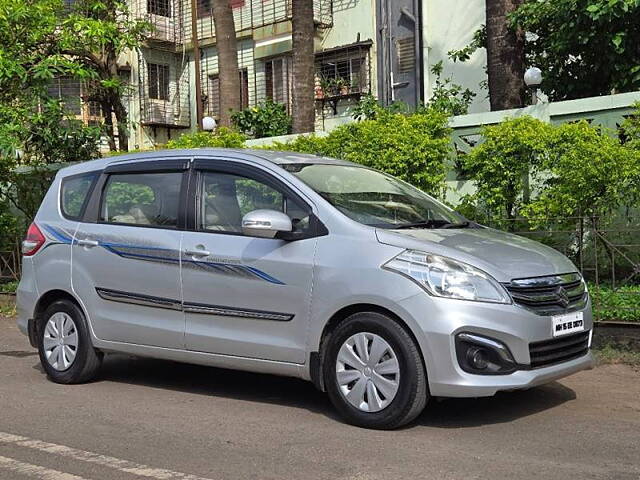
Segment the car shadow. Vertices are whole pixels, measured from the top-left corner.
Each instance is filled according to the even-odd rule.
[[[326,395],[317,391],[311,383],[300,379],[186,364],[162,360],[135,357],[119,354],[109,354],[105,359],[97,381],[117,382],[171,390],[193,394],[231,398],[248,401],[282,405],[303,409],[324,415],[335,420],[340,419]],[[405,428],[413,428],[417,426],[440,428],[467,428],[508,422],[554,408],[577,397],[573,390],[557,382],[521,391],[500,392],[493,397],[460,399],[431,399],[426,409],[417,419]]]
[[[328,416],[334,419],[338,418],[326,396],[316,390],[312,383],[300,379],[196,365],[156,359],[137,357],[121,354],[108,354],[105,358],[96,382],[105,381],[132,384],[156,388],[163,388],[192,394],[231,398],[248,401],[283,405],[307,410]]]
[[[494,397],[432,399],[431,403],[415,423],[419,425],[441,428],[463,428],[510,422],[554,408],[566,402],[576,399],[575,391],[556,381],[526,390],[521,390],[506,392],[498,392]]]

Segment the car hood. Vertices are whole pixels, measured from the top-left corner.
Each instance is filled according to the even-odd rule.
[[[382,243],[403,248],[419,250],[453,258],[472,265],[486,272],[500,282],[507,282],[516,278],[524,278],[574,272],[578,270],[570,260],[559,252],[538,242],[519,236],[488,228],[445,229],[376,230],[378,240]]]

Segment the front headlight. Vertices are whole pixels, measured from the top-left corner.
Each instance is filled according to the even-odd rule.
[[[414,250],[406,250],[385,264],[383,268],[397,272],[413,280],[434,296],[456,299],[505,304],[511,303],[510,297],[504,288],[495,280],[484,272],[470,265],[445,257]]]

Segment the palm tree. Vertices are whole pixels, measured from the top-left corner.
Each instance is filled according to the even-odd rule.
[[[315,32],[313,0],[292,0],[293,58],[293,86],[292,90],[293,128],[294,133],[314,132],[315,127],[315,113],[314,90],[315,83],[314,72],[314,36]]]
[[[501,110],[522,107],[524,103],[525,89],[523,78],[524,70],[524,31],[511,29],[507,16],[519,7],[525,0],[486,0],[487,66],[489,93],[491,110]]]
[[[231,112],[241,109],[240,89],[238,85],[239,71],[237,53],[237,41],[233,13],[229,0],[213,0],[212,12],[214,21],[218,59],[220,102],[220,113],[219,125],[224,126],[231,126]]]

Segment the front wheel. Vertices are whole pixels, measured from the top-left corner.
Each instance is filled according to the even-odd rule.
[[[390,429],[397,428],[409,422],[419,415],[425,407],[428,397],[427,377],[419,350],[410,334],[392,318],[376,312],[365,312],[352,315],[339,325],[327,340],[323,366],[325,385],[331,401],[344,418],[350,423],[362,427],[378,429]]]

